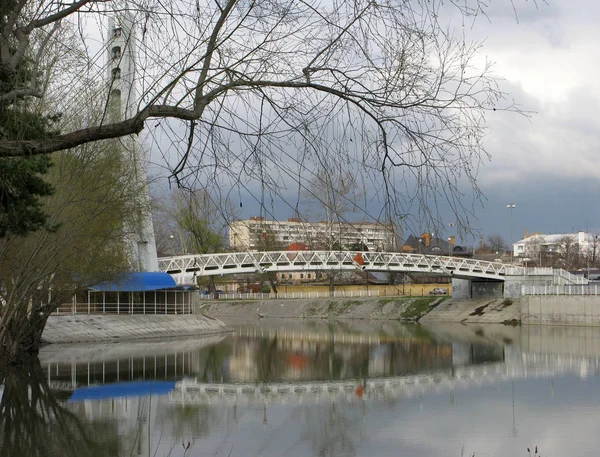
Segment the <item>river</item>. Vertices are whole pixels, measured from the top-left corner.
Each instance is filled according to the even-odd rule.
[[[429,327],[391,323],[304,321],[263,321],[250,325],[237,325],[232,333],[204,338],[125,343],[46,346],[32,363],[3,372],[0,425],[0,456],[42,457],[125,456],[171,457],[214,456],[474,456],[506,457],[534,455],[536,445],[543,456],[594,455],[600,427],[600,329],[576,327],[522,327],[445,325]]]

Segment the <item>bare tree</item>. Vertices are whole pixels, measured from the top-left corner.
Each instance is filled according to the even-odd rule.
[[[506,244],[504,239],[501,235],[495,234],[487,236],[487,244],[493,252],[497,252],[501,253],[505,251],[506,247]]]
[[[597,268],[599,265],[600,241],[600,236],[597,234],[593,234],[591,240],[588,244],[583,254],[586,260],[587,265],[590,267]]]
[[[539,266],[542,262],[542,255],[544,251],[544,245],[546,244],[546,240],[544,236],[536,232],[535,234],[527,238],[525,243],[524,252],[524,257],[528,259],[527,261],[536,263]]]
[[[580,263],[580,248],[576,236],[568,235],[560,238],[557,243],[557,248],[558,260],[560,267],[566,270],[571,270],[579,267]]]
[[[462,36],[448,32],[440,3],[421,0],[410,2],[382,1],[333,2],[282,0],[271,2],[220,0],[198,4],[182,2],[172,8],[129,1],[134,40],[138,51],[136,82],[140,98],[130,116],[113,122],[107,117],[78,129],[67,129],[50,139],[0,139],[0,157],[28,156],[66,149],[92,141],[140,133],[148,123],[151,127],[149,134],[159,142],[167,136],[182,145],[173,172],[179,180],[192,175],[204,181],[218,174],[243,188],[249,178],[266,185],[275,195],[288,188],[289,178],[297,180],[332,157],[342,155],[335,162],[370,181],[378,174],[375,186],[388,210],[405,213],[410,207],[425,216],[434,214],[438,198],[448,203],[463,223],[467,214],[461,202],[458,183],[465,175],[477,193],[476,174],[479,162],[488,158],[482,143],[486,111],[514,108],[499,90],[487,64],[474,64],[480,44],[467,43]],[[43,2],[44,7],[31,8],[28,0],[13,0],[11,15],[2,23],[1,60],[2,78],[14,78],[21,63],[67,45],[57,30],[96,25],[122,8],[112,1],[82,0],[71,3]],[[88,96],[109,101],[104,68],[92,55],[85,61],[88,42],[83,40],[78,47],[78,60],[86,62],[86,72],[75,72],[66,65],[61,74],[45,80],[45,60],[34,61],[34,72],[43,76],[23,87],[15,86],[0,95],[2,100],[74,94],[82,104],[83,86],[99,88]],[[468,2],[451,2],[463,15],[474,16],[483,10],[479,0]],[[109,37],[116,31],[103,29],[96,32]],[[54,53],[59,63],[66,52]],[[60,103],[51,109],[61,111]],[[165,118],[178,121],[160,122]]]
[[[172,177],[179,184],[223,189],[224,198],[245,188],[253,199],[259,189],[289,201],[290,188],[307,189],[307,179],[324,166],[329,173],[350,173],[371,185],[380,202],[369,201],[361,208],[368,213],[371,207],[387,221],[395,215],[415,214],[421,219],[434,219],[440,201],[450,206],[459,225],[467,226],[469,212],[460,195],[479,195],[476,178],[480,163],[488,158],[483,142],[487,112],[515,109],[498,87],[488,64],[477,60],[480,44],[467,42],[461,34],[453,34],[442,19],[444,11],[439,1],[357,0],[353,2],[310,0],[277,0],[266,2],[234,0],[158,3],[130,0],[126,12],[119,1],[89,0],[55,1],[7,0],[0,15],[0,110],[35,110],[42,115],[62,112],[61,131],[42,137],[34,135],[6,135],[0,125],[0,158],[29,157],[77,148],[84,154],[92,152],[84,145],[104,139],[123,139],[146,130],[147,140],[170,160]],[[123,23],[130,29],[130,42],[137,49],[135,83],[125,116],[111,115],[111,86],[118,73],[107,79],[108,51],[99,51],[93,43],[119,34]],[[472,18],[486,10],[481,1],[449,1],[452,8]],[[102,116],[88,116],[87,106],[103,106]],[[460,182],[468,182],[473,192],[462,192]],[[120,52],[112,52],[108,60],[120,59]],[[111,30],[107,29],[108,18],[116,18]],[[22,297],[21,306],[27,308],[28,298]]]
[[[344,231],[343,227],[348,224],[347,214],[356,211],[359,207],[361,198],[365,197],[365,192],[355,176],[348,171],[339,173],[330,172],[331,167],[317,171],[308,181],[304,193],[307,199],[307,206],[313,209],[315,217],[326,222],[325,233],[321,233],[318,240],[311,240],[311,246],[331,250],[336,246],[340,249],[345,247],[341,236]],[[353,242],[361,242],[361,239]]]

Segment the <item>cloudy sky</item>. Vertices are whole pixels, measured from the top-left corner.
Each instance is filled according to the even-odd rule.
[[[487,10],[487,18],[481,17],[474,23],[463,26],[457,17],[452,24],[459,33],[462,29],[468,38],[482,43],[480,58],[494,62],[494,74],[500,81],[501,88],[530,115],[526,116],[499,111],[488,114],[489,133],[484,143],[492,159],[480,170],[478,183],[484,194],[483,202],[472,208],[475,216],[471,221],[471,229],[485,237],[499,233],[507,241],[521,239],[526,232],[571,233],[579,230],[600,233],[600,214],[596,209],[596,202],[600,197],[600,168],[595,164],[600,141],[600,120],[596,114],[600,99],[597,51],[600,47],[600,35],[597,31],[600,18],[600,2],[587,0],[513,0],[514,8],[510,0],[492,0]],[[258,204],[247,197],[239,216],[243,218],[260,214]],[[282,219],[294,215],[291,205],[280,204],[275,210],[275,217]],[[453,223],[453,216],[440,208],[443,219]],[[469,236],[462,240],[463,244],[473,244],[477,237]],[[510,202],[516,205],[512,212],[506,207]]]
[[[550,0],[546,3],[538,1],[537,7],[530,1],[514,0],[517,18],[508,2],[493,2],[489,10],[489,21],[481,20],[468,30],[473,38],[484,41],[482,53],[495,63],[495,74],[502,79],[502,87],[525,109],[533,112],[529,118],[507,113],[496,113],[489,117],[490,132],[486,145],[493,158],[481,171],[479,183],[487,198],[483,207],[476,210],[478,220],[472,224],[486,234],[499,233],[509,240],[512,226],[513,240],[522,237],[525,232],[564,233],[580,230],[600,232],[600,219],[596,203],[600,195],[600,169],[597,165],[600,137],[600,124],[597,116],[600,93],[597,52],[600,47],[598,24],[600,17],[600,3],[590,0]],[[507,203],[514,203],[512,222],[507,207]]]

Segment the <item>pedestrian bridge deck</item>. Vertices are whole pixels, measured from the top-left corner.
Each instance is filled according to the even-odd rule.
[[[372,272],[417,272],[427,274],[444,275],[465,278],[478,278],[503,281],[506,275],[525,274],[525,268],[494,262],[463,258],[412,254],[381,252],[327,251],[269,251],[259,252],[229,253],[164,257],[159,259],[159,269],[171,274],[192,273],[196,276],[210,276],[228,274],[242,274],[262,272],[345,271],[365,270]]]

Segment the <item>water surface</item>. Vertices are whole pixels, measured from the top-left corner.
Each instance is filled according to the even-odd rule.
[[[0,438],[0,456],[462,456],[527,456],[527,447],[538,446],[543,456],[590,455],[596,451],[597,431],[600,427],[600,386],[599,379],[600,329],[445,325],[435,327],[405,326],[393,323],[354,323],[262,321],[254,325],[240,325],[230,334],[194,339],[127,343],[47,346],[33,363],[3,373]]]

